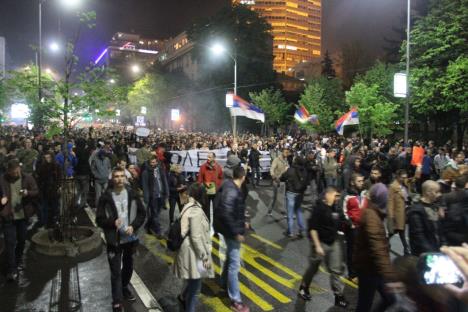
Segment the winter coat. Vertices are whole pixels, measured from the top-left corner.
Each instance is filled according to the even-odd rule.
[[[279,179],[284,172],[290,167],[286,158],[285,160],[281,154],[280,156],[276,157],[273,161],[270,168],[270,173],[271,177],[275,179]]]
[[[28,174],[32,174],[34,171],[35,164],[39,154],[37,150],[33,149],[28,149],[24,148],[17,151],[17,157],[22,164],[22,170],[23,172]]]
[[[100,198],[98,203],[96,217],[96,223],[103,231],[108,245],[117,246],[120,244],[120,234],[115,224],[115,222],[118,218],[117,208],[112,196],[112,189],[107,189]],[[133,227],[134,233],[136,236],[139,229],[144,223],[146,216],[145,208],[139,196],[129,188],[125,188],[128,193],[128,219],[129,225]]]
[[[182,175],[180,174],[175,174],[174,172],[170,172],[169,175],[168,179],[169,191],[169,197],[171,198],[178,199],[179,197],[179,192],[177,189],[184,185],[184,179]]]
[[[351,227],[354,228],[359,227],[362,211],[367,207],[368,203],[367,197],[360,194],[354,189],[348,189],[343,199],[343,212],[346,218],[351,221]]]
[[[390,249],[383,222],[384,214],[373,204],[370,202],[368,208],[363,211],[361,216],[360,227],[358,227],[354,243],[353,265],[357,272],[366,275],[377,275],[383,277],[385,281],[394,281],[396,277],[396,274],[391,264],[390,257]]]
[[[303,194],[307,188],[309,181],[309,176],[306,168],[298,166],[293,165],[293,166],[289,168],[281,177],[279,181],[286,182],[286,191],[299,194]]]
[[[227,238],[234,239],[238,235],[243,235],[245,232],[245,201],[242,192],[232,180],[226,180],[218,191],[217,197],[215,200],[214,223],[215,230]]]
[[[32,176],[22,172],[21,177],[21,189],[26,189],[28,194],[22,198],[21,202],[22,208],[24,212],[26,219],[34,215],[36,211],[38,204],[38,200],[39,190],[35,180]],[[3,194],[9,199],[6,205],[0,207],[0,216],[2,220],[8,222],[13,220],[13,207],[11,207],[11,195],[10,182],[8,181],[7,174],[5,174],[0,177],[0,187]]]
[[[143,171],[142,176],[142,185],[144,198],[144,202],[147,204],[153,199],[157,198],[161,198],[165,200],[169,194],[169,187],[165,171],[162,167],[158,165],[159,172],[161,181],[161,185],[155,185],[156,180],[154,176],[154,170],[156,169],[149,166]]]
[[[434,222],[429,220],[429,217],[422,202],[418,202],[411,207],[408,213],[409,236],[411,249],[411,253],[416,256],[418,256],[422,253],[429,252],[438,252],[441,245],[444,244],[445,240],[442,232],[441,221],[436,221],[437,226],[435,226]]]
[[[215,161],[214,166],[213,166],[205,162],[200,168],[198,176],[198,183],[202,184],[207,185],[213,182],[215,182],[217,190],[221,186],[223,179],[223,170],[221,166],[217,163]]]
[[[39,188],[43,197],[47,198],[51,198],[58,197],[58,190],[60,186],[60,180],[62,177],[62,169],[57,163],[53,162],[51,163],[43,162],[38,168],[36,172],[37,173],[38,181]]]
[[[198,267],[202,266],[202,260],[208,260],[212,265],[211,251],[212,247],[209,222],[199,203],[192,200],[185,205],[181,213],[182,217],[181,222],[181,235],[185,238],[180,248],[177,253],[173,266],[173,272],[177,278],[185,279],[214,278],[214,273],[213,266],[201,275]]]
[[[248,162],[250,167],[255,168],[260,167],[260,159],[261,153],[256,149],[251,149],[248,158]]]
[[[388,213],[387,217],[391,220],[393,220],[393,230],[404,230],[406,222],[406,206],[404,194],[400,184],[396,180],[390,184],[388,192],[388,202],[387,207]]]
[[[456,190],[448,194],[444,194],[444,200],[446,207],[445,217],[442,221],[443,232],[449,246],[460,246],[464,242],[468,242],[468,190]]]
[[[324,174],[325,177],[337,177],[337,170],[339,165],[338,164],[335,158],[333,158],[326,156],[326,157],[323,162],[323,166]]]
[[[109,176],[111,172],[111,163],[109,157],[96,155],[93,159],[91,163],[91,170],[93,174],[96,181],[100,183],[105,183],[109,180]]]

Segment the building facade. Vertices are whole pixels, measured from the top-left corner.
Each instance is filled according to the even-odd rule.
[[[278,73],[282,73],[293,76],[295,66],[302,62],[309,62],[316,58],[321,56],[321,21],[322,17],[321,0],[233,0],[233,4],[243,4],[249,6],[256,11],[267,20],[272,27],[274,60],[273,67]]]
[[[161,51],[158,58],[163,67],[165,68],[170,72],[182,72],[192,81],[196,80],[199,76],[199,67],[195,58],[192,58],[192,51],[194,43],[188,40],[186,32],[183,32],[172,38],[165,40],[163,49]]]

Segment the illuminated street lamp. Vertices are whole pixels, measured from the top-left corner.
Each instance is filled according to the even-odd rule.
[[[111,79],[110,78],[109,83],[114,84],[116,83],[115,79]]]
[[[55,53],[59,51],[60,49],[60,47],[58,43],[56,42],[51,42],[49,46],[49,49],[53,52]]]
[[[228,52],[224,45],[218,42],[219,43],[214,43],[210,48],[211,51],[213,55],[219,56],[223,54],[227,55],[233,60],[234,64],[234,95],[237,95],[237,59],[232,54]],[[236,116],[233,116],[233,136],[236,137],[237,131],[237,121]]]
[[[131,69],[133,73],[138,74],[141,70],[140,66],[136,64],[135,64],[131,66]]]

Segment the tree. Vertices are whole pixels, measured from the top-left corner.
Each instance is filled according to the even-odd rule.
[[[272,128],[284,125],[288,121],[289,117],[290,109],[291,108],[284,98],[280,90],[272,88],[263,89],[263,90],[259,92],[250,92],[249,95],[254,105],[258,106],[264,111],[265,115],[265,123],[268,127],[272,127]]]
[[[424,121],[431,119],[435,121],[436,131],[450,137],[455,129],[457,130],[457,142],[460,147],[462,143],[464,131],[468,122],[468,112],[466,98],[466,87],[468,80],[466,73],[466,43],[468,24],[468,2],[463,0],[439,0],[430,2],[428,15],[417,22],[411,33],[411,62],[410,83],[411,109],[425,117]],[[406,42],[401,47],[402,55],[405,50]]]
[[[341,81],[335,78],[333,79],[328,79],[324,77],[320,77],[309,81],[308,82],[302,95],[301,95],[299,103],[305,106],[310,114],[317,114],[319,121],[319,125],[304,124],[300,126],[307,129],[314,129],[325,133],[331,131],[337,118],[345,111],[344,98],[344,94],[342,88]]]
[[[334,67],[333,62],[329,55],[329,51],[327,50],[325,54],[324,58],[321,63],[322,65],[322,76],[324,76],[328,79],[331,79],[336,77],[336,73]]]

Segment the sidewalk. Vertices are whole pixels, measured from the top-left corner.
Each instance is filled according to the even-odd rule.
[[[29,249],[30,245],[28,241],[25,251],[25,268],[20,272],[19,283],[7,283],[5,279],[5,264],[4,255],[0,254],[0,293],[1,311],[37,312],[48,311],[54,312],[79,311],[112,311],[111,304],[112,302],[109,267],[105,250],[105,244],[97,256],[90,260],[78,263],[68,258],[54,258],[41,255]],[[125,311],[143,312],[148,310],[137,295],[137,301],[132,304],[125,304]],[[90,221],[86,221],[87,216],[84,214],[79,216],[79,224],[90,225]]]

